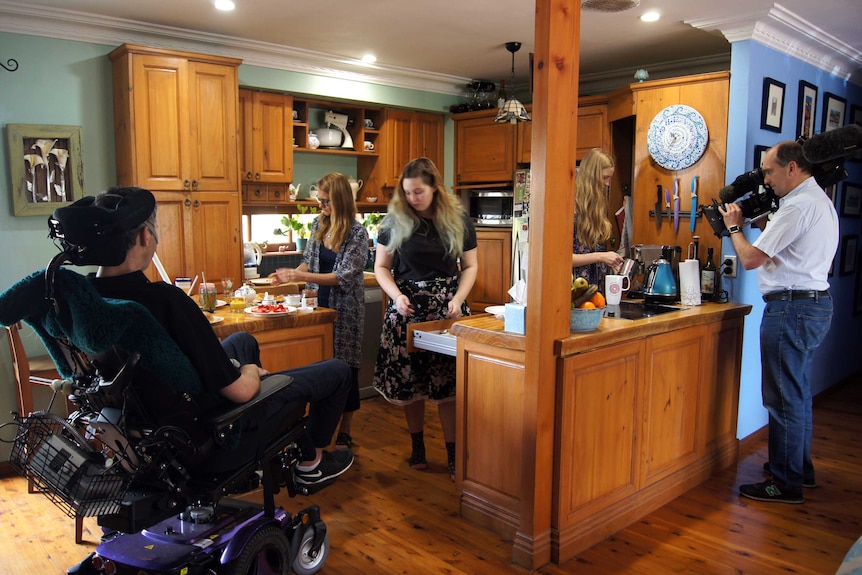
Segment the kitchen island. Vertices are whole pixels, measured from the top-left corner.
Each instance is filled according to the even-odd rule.
[[[526,466],[522,446],[532,444],[523,432],[537,415],[524,409],[525,336],[504,332],[502,321],[489,314],[460,320],[449,329],[457,338],[457,483],[461,491],[461,515],[515,540],[516,553],[520,542],[519,528],[525,489],[551,490],[550,543],[552,560],[561,563],[680,495],[736,461],[738,445],[736,431],[744,316],[752,309],[747,304],[707,304],[636,321],[604,318],[596,331],[571,335],[555,343],[558,366],[553,421],[538,421],[537,426],[553,426],[553,460]]]

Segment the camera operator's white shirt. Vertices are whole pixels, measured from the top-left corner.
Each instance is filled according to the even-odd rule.
[[[764,294],[788,289],[807,290],[826,290],[829,286],[827,278],[838,245],[839,233],[838,216],[830,198],[817,184],[814,177],[810,177],[784,197],[779,199],[779,207],[760,236],[752,244],[770,257],[758,270],[759,290]]]

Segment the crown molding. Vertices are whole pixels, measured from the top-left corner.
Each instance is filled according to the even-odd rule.
[[[649,80],[653,80],[730,70],[730,50],[725,54],[657,63],[631,68],[619,69],[598,73],[581,75],[579,79],[578,92],[581,96],[589,95],[606,94],[634,82],[634,73],[637,68],[643,67],[649,72]]]
[[[699,29],[720,31],[729,42],[752,40],[821,69],[835,76],[862,86],[862,53],[825,31],[776,3],[768,11],[741,15],[730,18],[691,20],[684,23]]]
[[[402,67],[365,64],[359,61],[317,52],[223,35],[204,33],[183,29],[66,10],[47,10],[12,2],[0,2],[0,31],[111,46],[131,43],[242,59],[245,64],[320,76],[442,94],[463,95],[465,86],[471,79]]]

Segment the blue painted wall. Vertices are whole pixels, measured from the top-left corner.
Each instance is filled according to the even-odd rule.
[[[796,140],[799,81],[803,80],[818,87],[815,133],[820,133],[822,125],[824,92],[829,92],[847,99],[846,117],[850,114],[850,105],[862,106],[862,87],[849,83],[822,70],[753,41],[742,41],[732,45],[726,180],[731,181],[738,175],[755,167],[754,146],[773,146],[782,140]],[[840,245],[834,261],[835,274],[830,279],[830,289],[836,306],[830,335],[817,352],[812,371],[812,393],[817,394],[862,369],[859,341],[862,337],[862,315],[853,317],[855,275],[840,276],[838,272],[840,261]],[[732,300],[753,305],[752,313],[746,318],[738,426],[738,437],[745,437],[766,424],[769,417],[761,404],[759,335],[760,321],[764,305],[758,289],[756,271],[741,270],[738,278],[723,282]],[[760,128],[764,76],[786,84],[781,132],[777,133]],[[840,236],[860,234],[862,218],[840,217]],[[846,167],[851,176],[845,181],[862,184],[862,161],[847,161]],[[722,254],[735,254],[729,239],[724,239]],[[752,242],[760,232],[746,228],[746,237]],[[840,209],[843,182],[838,185],[839,194],[836,208]]]

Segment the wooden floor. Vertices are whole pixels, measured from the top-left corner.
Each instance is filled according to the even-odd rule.
[[[834,574],[848,548],[862,533],[862,376],[815,399],[814,455],[819,488],[805,490],[805,505],[768,504],[739,499],[738,484],[763,480],[761,468],[766,456],[765,433],[761,432],[743,442],[738,467],[726,471],[563,565],[549,565],[537,571],[542,574],[758,574],[791,573],[803,575]],[[313,501],[321,506],[333,547],[322,574],[524,574],[529,571],[510,564],[512,543],[459,518],[458,494],[446,471],[443,443],[435,410],[427,412],[427,442],[430,470],[422,473],[407,468],[409,440],[401,411],[378,399],[365,400],[355,419],[356,463],[337,483],[311,498],[279,496],[279,504],[294,511]],[[74,545],[72,520],[64,516],[43,496],[27,494],[26,482],[17,476],[0,480],[0,573],[11,575],[64,573],[66,568],[84,557],[94,546],[99,530],[92,517],[85,522],[85,539],[92,543]]]

